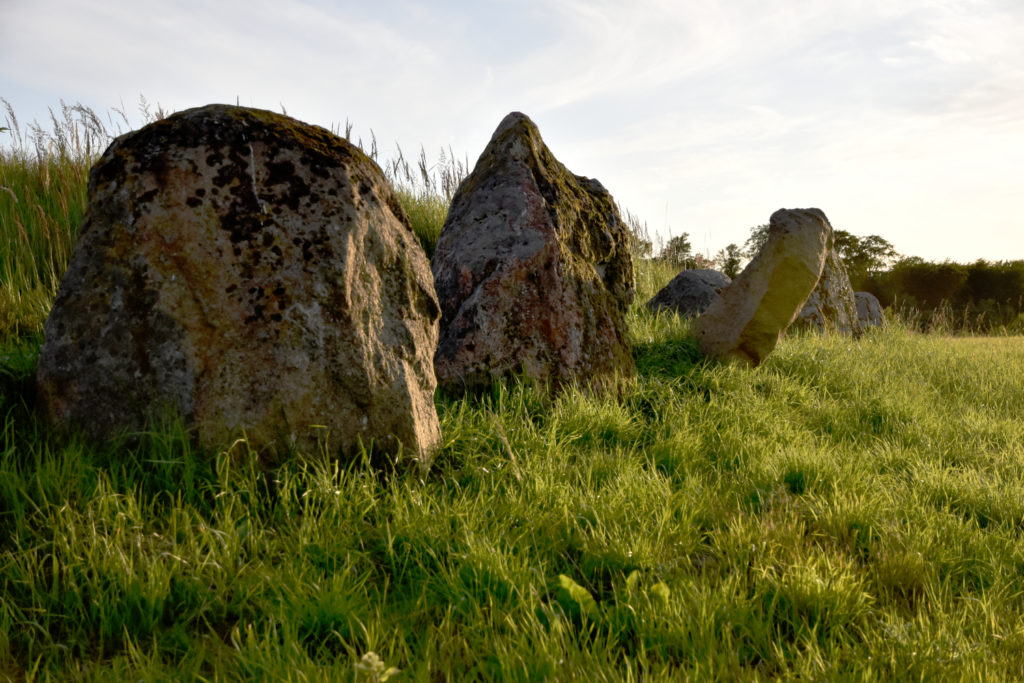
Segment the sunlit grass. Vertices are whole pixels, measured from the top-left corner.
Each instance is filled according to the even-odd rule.
[[[409,475],[373,476],[360,461],[346,465],[310,454],[267,474],[230,458],[196,453],[178,428],[157,431],[135,446],[89,447],[49,435],[23,405],[31,368],[11,359],[3,397],[6,418],[0,463],[1,669],[18,676],[36,664],[60,676],[96,665],[119,677],[350,675],[368,652],[413,679],[438,674],[513,680],[692,676],[853,678],[1013,678],[1024,663],[1024,502],[1024,339],[952,340],[889,330],[858,341],[804,335],[786,339],[760,369],[705,364],[691,354],[679,320],[636,312],[640,383],[623,401],[570,392],[552,399],[513,384],[476,399],[439,403],[445,445],[426,481]]]

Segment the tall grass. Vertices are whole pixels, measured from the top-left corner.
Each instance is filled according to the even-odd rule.
[[[158,424],[135,440],[98,446],[50,432],[31,411],[38,337],[7,338],[0,351],[0,679],[169,680],[915,680],[1019,680],[1024,672],[1024,339],[918,335],[897,324],[858,340],[809,334],[788,336],[758,370],[702,360],[686,318],[648,312],[642,303],[673,275],[638,260],[638,298],[628,318],[639,374],[635,389],[620,399],[570,392],[552,397],[515,382],[495,385],[485,396],[437,402],[444,438],[435,466],[423,479],[415,472],[374,472],[361,454],[344,463],[314,451],[266,472],[234,456],[245,442],[219,453],[197,452],[180,424]]]
[[[383,170],[395,187],[399,200],[407,214],[428,258],[432,258],[435,248],[448,213],[448,207],[460,183],[470,172],[468,160],[459,160],[450,149],[446,152],[442,149],[435,164],[430,164],[422,147],[414,168],[404,156],[399,147],[396,156],[384,163]]]
[[[956,308],[945,299],[932,309],[922,309],[911,303],[897,299],[890,308],[890,317],[900,321],[906,328],[925,333],[949,335],[969,335],[1011,336],[1024,334],[1024,301],[1010,302],[1003,304],[987,300],[978,305],[974,304]]]
[[[46,131],[37,123],[23,131],[11,105],[1,100],[6,110],[6,131],[0,135],[9,135],[12,143],[0,150],[0,337],[16,337],[39,332],[73,247],[76,231],[85,211],[87,173],[100,137],[88,110],[62,106],[62,117],[53,116],[53,131]]]

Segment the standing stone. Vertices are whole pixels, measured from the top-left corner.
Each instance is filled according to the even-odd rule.
[[[624,317],[636,289],[627,230],[609,193],[598,181],[571,174],[547,149],[535,124],[522,113],[511,113],[501,122],[474,169],[456,191],[431,264],[442,312],[441,333],[435,364],[440,387],[452,393],[489,386],[495,379],[520,373],[554,388],[574,382],[595,389],[621,388],[636,375]]]
[[[823,212],[818,209],[780,210],[771,215],[768,240],[756,256],[698,319],[697,332],[699,347],[706,356],[719,359],[734,357],[756,366],[761,363],[774,348],[780,336],[794,320],[821,276],[828,251],[832,249],[833,237],[832,229]]]
[[[827,255],[820,279],[798,315],[794,324],[818,330],[860,337],[861,331],[853,290],[845,268],[835,248],[830,248]]]
[[[677,312],[685,316],[700,316],[720,295],[721,291],[731,283],[731,279],[723,273],[712,269],[688,269],[682,271],[653,297],[646,304],[651,311],[667,310]]]
[[[400,442],[406,454],[426,464],[441,435],[432,396],[436,385],[431,361],[437,340],[439,311],[427,260],[381,170],[356,148],[329,132],[268,111],[212,105],[181,112],[117,139],[90,172],[88,209],[75,250],[48,319],[38,367],[39,406],[58,425],[75,424],[100,439],[118,430],[142,430],[150,418],[165,411],[180,415],[205,447],[223,447],[244,430],[251,444],[273,459],[294,447],[313,452],[320,444],[349,453],[360,443],[394,454]]]
[[[868,292],[854,292],[858,319],[862,328],[865,329],[875,327],[885,327],[887,323],[879,300],[872,294]]]

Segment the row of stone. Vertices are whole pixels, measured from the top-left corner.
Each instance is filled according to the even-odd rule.
[[[886,327],[887,323],[880,303],[873,293],[861,291],[847,291],[836,271],[829,271],[830,278],[825,272],[789,328],[802,328],[825,332],[835,332],[856,336],[865,329]],[[732,282],[728,275],[713,269],[688,269],[682,271],[646,303],[648,309],[655,312],[664,311],[676,312],[686,317],[699,317],[720,295]],[[843,303],[837,307],[833,293],[837,294]],[[852,318],[851,311],[856,311],[856,316]],[[840,284],[833,284],[837,278]]]
[[[76,424],[100,439],[122,430],[138,430],[162,411],[182,417],[205,447],[221,447],[242,432],[267,458],[278,459],[294,448],[351,452],[362,446],[428,463],[441,438],[433,397],[437,383],[447,392],[474,391],[508,375],[521,375],[554,388],[577,383],[595,390],[622,391],[636,375],[624,317],[635,291],[628,232],[609,193],[595,180],[573,175],[549,152],[532,120],[516,112],[505,118],[454,198],[431,265],[428,261],[386,177],[361,151],[327,131],[269,112],[219,104],[182,112],[115,140],[90,172],[88,212],[46,326],[37,379],[40,410],[56,425]],[[777,211],[766,247],[700,317],[700,344],[708,355],[762,361],[828,269],[842,269],[832,250],[832,231],[820,210]]]

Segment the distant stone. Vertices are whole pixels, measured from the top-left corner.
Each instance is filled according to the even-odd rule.
[[[775,347],[780,336],[796,317],[820,278],[828,251],[832,248],[833,238],[832,227],[820,209],[782,209],[771,215],[768,240],[756,256],[698,319],[697,328],[698,344],[704,354],[715,359],[736,358],[753,365],[759,365]]]
[[[868,292],[854,292],[856,304],[857,314],[860,325],[863,329],[875,327],[885,327],[887,324],[880,302],[874,295]]]
[[[723,273],[710,269],[688,269],[682,271],[653,297],[646,304],[651,311],[674,311],[686,316],[697,316],[704,312],[720,294],[722,290],[731,283],[731,279]]]
[[[435,363],[439,386],[452,394],[487,387],[496,379],[519,374],[555,388],[574,383],[597,390],[619,389],[633,380],[635,369],[624,315],[634,296],[635,284],[627,230],[608,191],[598,181],[571,174],[546,147],[535,124],[525,114],[511,113],[501,122],[474,169],[456,191],[431,264],[442,312],[441,333]]]
[[[352,453],[360,443],[393,455],[399,448],[424,465],[441,439],[434,403],[433,353],[436,346],[439,313],[429,265],[384,174],[364,153],[327,131],[271,112],[214,104],[181,112],[117,139],[90,172],[88,212],[46,326],[38,370],[39,405],[45,416],[59,425],[75,424],[96,437],[145,428],[148,419],[165,411],[179,415],[207,448],[224,447],[242,433],[269,459],[279,458],[295,447],[310,452],[322,445],[332,452]]]
[[[831,332],[858,337],[861,332],[853,290],[845,268],[834,247],[829,247],[821,277],[798,315],[794,325],[813,329],[824,332]]]

